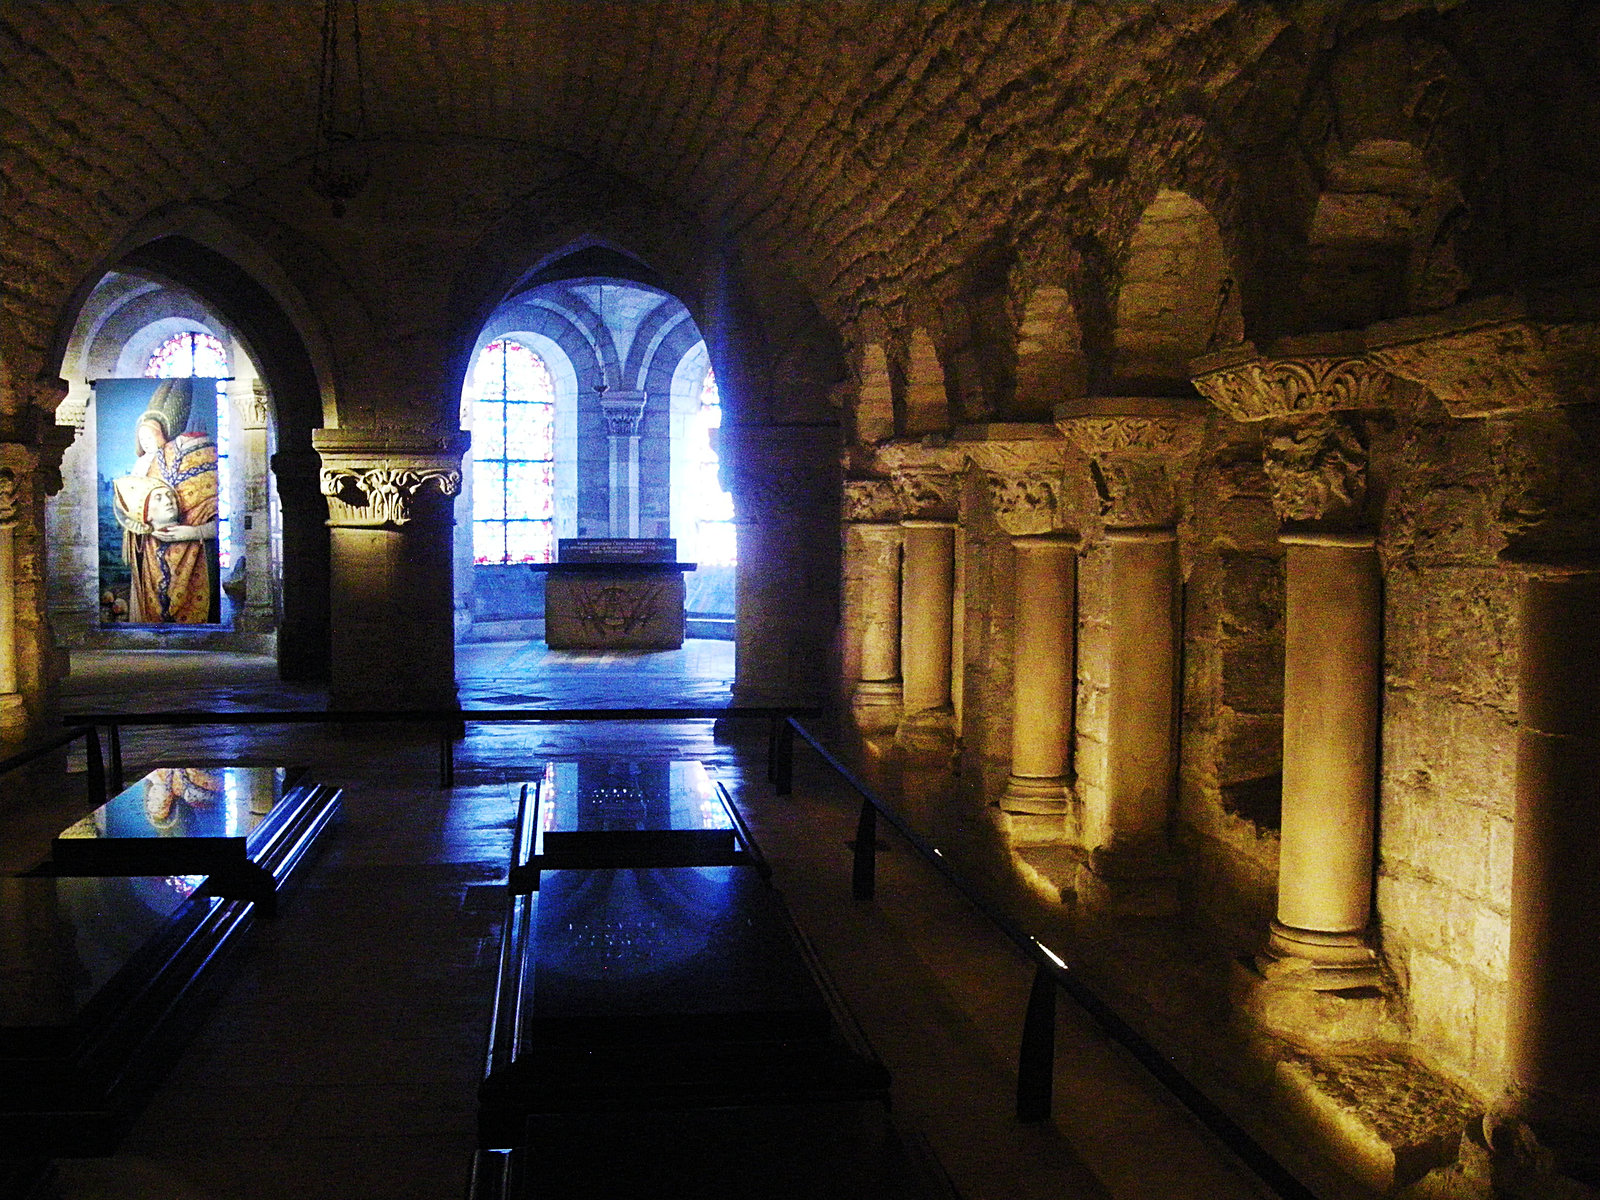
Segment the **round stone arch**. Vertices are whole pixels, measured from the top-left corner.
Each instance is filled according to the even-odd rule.
[[[281,582],[277,651],[280,676],[292,680],[323,680],[329,675],[329,558],[326,503],[319,490],[319,459],[311,446],[311,430],[338,420],[332,369],[333,349],[314,314],[318,308],[260,238],[206,207],[183,206],[155,213],[133,228],[72,294],[57,321],[50,361],[56,372],[66,360],[86,303],[107,273],[122,272],[192,296],[217,315],[239,341],[264,382],[276,437],[270,465],[281,511]],[[321,258],[282,231],[272,242],[279,254],[314,273]],[[318,299],[358,309],[349,296],[324,289]]]

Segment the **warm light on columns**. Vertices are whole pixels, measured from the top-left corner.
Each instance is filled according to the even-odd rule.
[[[852,557],[851,568],[859,580],[859,609],[860,647],[859,677],[853,691],[852,708],[858,728],[865,732],[888,732],[897,727],[901,713],[902,687],[900,676],[900,562],[903,534],[899,522],[855,522],[847,526],[846,553]]]
[[[1282,535],[1287,555],[1282,817],[1278,907],[1263,968],[1273,978],[1319,990],[1334,990],[1373,984],[1378,980],[1376,957],[1367,940],[1373,877],[1380,674],[1381,580],[1374,536],[1365,534],[1310,532]]]
[[[902,735],[949,735],[952,728],[951,687],[954,581],[954,521],[909,519],[902,522],[904,537],[901,613],[901,661],[904,713],[900,729]]]
[[[1011,773],[1000,806],[1006,812],[1047,816],[1066,814],[1071,783],[1069,769],[1073,706],[1077,536],[1068,532],[1014,537],[1015,636]]]
[[[1574,1158],[1592,1170],[1600,1168],[1600,942],[1594,926],[1600,903],[1600,822],[1596,806],[1600,780],[1600,566],[1581,570],[1533,569],[1522,584],[1520,608],[1519,719],[1509,952],[1507,1102],[1563,1159]]]

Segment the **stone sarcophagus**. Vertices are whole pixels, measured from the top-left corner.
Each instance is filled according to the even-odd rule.
[[[545,608],[546,644],[552,649],[595,650],[656,650],[681,648],[685,633],[685,571],[693,570],[696,564],[676,562],[676,542],[672,539],[584,539],[559,539],[557,563],[535,566],[547,573]]]

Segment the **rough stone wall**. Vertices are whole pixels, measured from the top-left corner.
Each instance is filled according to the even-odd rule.
[[[1407,393],[1409,402],[1374,446],[1374,465],[1391,479],[1382,532],[1385,573],[1385,672],[1377,909],[1385,955],[1402,978],[1416,1041],[1436,1064],[1487,1093],[1498,1085],[1504,1047],[1517,703],[1517,574],[1495,559],[1503,543],[1494,498],[1505,486],[1507,423],[1455,420],[1427,395]]]
[[[1206,454],[1192,481],[1183,548],[1186,574],[1178,834],[1189,855],[1194,902],[1200,919],[1227,929],[1244,950],[1253,949],[1272,914],[1277,884],[1277,835],[1281,795],[1284,583],[1283,552],[1277,541],[1278,524],[1261,464],[1260,430],[1213,418]]]

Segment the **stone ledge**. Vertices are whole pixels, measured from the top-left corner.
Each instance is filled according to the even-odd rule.
[[[1269,1100],[1294,1130],[1315,1141],[1335,1164],[1373,1191],[1387,1195],[1415,1184],[1430,1172],[1457,1162],[1465,1127],[1478,1117],[1479,1109],[1462,1090],[1436,1076],[1400,1052],[1334,1056],[1287,1055],[1275,1064],[1269,1086]]]

